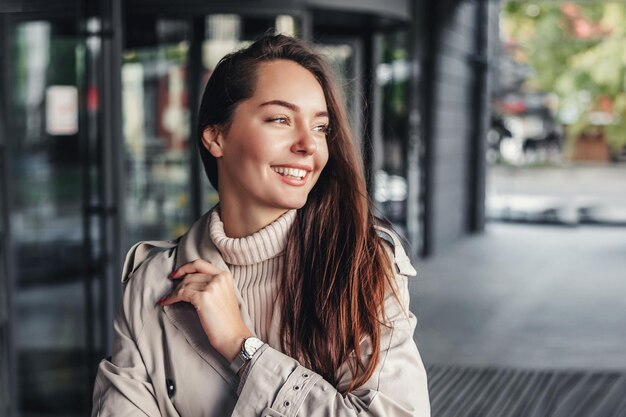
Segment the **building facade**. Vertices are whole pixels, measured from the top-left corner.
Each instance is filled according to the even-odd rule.
[[[91,406],[91,390],[97,362],[108,353],[111,342],[111,323],[120,295],[119,272],[126,250],[137,240],[174,238],[218,200],[206,179],[195,150],[195,115],[204,84],[222,55],[240,48],[270,28],[309,40],[328,58],[339,80],[368,175],[368,186],[379,215],[388,218],[409,243],[414,258],[443,251],[446,245],[465,234],[482,231],[484,191],[484,131],[487,118],[487,30],[497,19],[488,0],[433,2],[422,0],[240,0],[236,1],[164,0],[61,1],[11,0],[0,4],[1,78],[0,89],[0,414],[10,416],[85,416]]]

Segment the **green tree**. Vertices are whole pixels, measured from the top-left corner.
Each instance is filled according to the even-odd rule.
[[[518,45],[521,52],[514,56],[533,68],[535,74],[525,82],[528,89],[555,92],[559,97],[560,110],[577,116],[568,129],[570,139],[584,132],[602,129],[608,143],[616,151],[626,146],[626,5],[621,3],[578,3],[511,2],[504,5],[502,19],[504,35],[512,42]],[[601,122],[596,116],[598,111],[610,113],[611,118]]]

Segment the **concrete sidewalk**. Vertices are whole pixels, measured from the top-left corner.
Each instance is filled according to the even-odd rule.
[[[626,164],[568,164],[560,166],[532,167],[490,166],[487,172],[486,216],[491,219],[502,220],[571,224],[585,223],[598,224],[626,225]]]
[[[626,229],[597,226],[567,227],[496,223],[489,223],[483,235],[467,238],[451,247],[444,255],[416,263],[419,277],[410,282],[412,311],[418,316],[416,339],[426,365],[492,366],[534,369],[581,370],[626,370]]]

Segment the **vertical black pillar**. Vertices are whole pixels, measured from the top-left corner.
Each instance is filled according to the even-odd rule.
[[[433,253],[434,203],[434,139],[436,80],[437,51],[439,22],[438,11],[438,2],[426,0],[417,0],[418,15],[417,19],[423,27],[422,35],[421,59],[422,75],[420,79],[420,88],[421,94],[420,105],[423,123],[422,124],[423,140],[420,155],[422,177],[421,182],[421,199],[423,203],[422,224],[422,241],[421,256],[426,257]]]
[[[202,44],[204,40],[204,35],[205,23],[204,16],[196,16],[191,19],[191,35],[187,69],[187,89],[189,100],[191,135],[189,139],[190,181],[191,188],[190,193],[190,219],[198,219],[202,214],[202,189],[201,176],[204,176],[203,170],[197,146],[197,137],[201,133],[197,131],[198,111],[201,98],[201,93],[204,86],[201,83],[203,71],[202,54]]]
[[[410,65],[411,72],[409,82],[408,106],[409,110],[407,158],[407,182],[408,186],[407,199],[407,236],[412,245],[411,257],[415,257],[422,253],[424,242],[422,218],[423,214],[423,205],[422,167],[421,154],[423,146],[424,134],[423,130],[424,112],[421,96],[423,92],[423,59],[425,47],[424,40],[425,36],[423,11],[418,1],[412,3],[413,24],[411,26],[409,35]]]
[[[102,325],[101,343],[107,353],[111,349],[114,309],[122,295],[119,276],[125,250],[124,233],[124,189],[123,185],[125,180],[124,151],[122,128],[122,82],[121,77],[123,42],[122,0],[103,0],[99,3],[102,22],[102,31],[104,35],[102,39],[101,69],[99,81],[101,117],[100,124],[102,181],[100,187],[102,205],[106,208],[102,226],[103,246],[103,274],[100,305],[100,318]]]
[[[10,78],[7,59],[10,46],[8,24],[6,14],[0,14],[0,195],[0,307],[0,415],[12,416],[16,414],[16,406],[15,401],[17,397],[16,366],[13,331],[13,307],[12,296],[14,292],[14,276],[10,255],[10,226],[9,217],[11,190],[10,175],[10,165],[7,116],[7,106],[9,82]],[[3,11],[14,11],[8,8]]]
[[[97,277],[103,280],[101,264],[94,256],[94,240],[92,222],[99,222],[104,211],[101,205],[94,182],[100,182],[102,174],[98,163],[94,164],[93,155],[99,155],[98,142],[98,126],[92,126],[93,122],[88,103],[89,90],[93,88],[98,66],[96,61],[97,57],[93,57],[88,45],[90,41],[102,37],[102,32],[89,33],[88,22],[90,12],[84,0],[78,0],[76,3],[75,22],[77,37],[77,46],[84,51],[81,58],[77,58],[76,85],[78,92],[78,108],[79,128],[77,133],[78,137],[78,150],[80,155],[82,212],[82,248],[83,252],[82,273],[82,279],[84,295],[84,318],[85,352],[82,356],[84,369],[88,370],[84,375],[80,385],[89,387],[95,376],[95,363],[97,363],[98,350],[96,346],[96,333],[100,330],[94,328],[96,314],[95,310],[96,306],[93,281]],[[90,406],[90,399],[86,394],[74,400],[81,403],[80,409],[87,410]],[[92,173],[93,165],[96,165],[95,181]]]
[[[468,205],[468,233],[484,231],[485,221],[486,153],[486,137],[489,108],[487,89],[488,59],[488,46],[487,37],[490,25],[489,19],[488,0],[474,0],[476,4],[475,13],[475,30],[474,49],[472,58],[474,77],[470,112],[473,123],[471,128],[470,139],[470,150],[468,154],[470,159],[468,166],[470,171],[468,177],[469,182],[468,187],[469,192]]]

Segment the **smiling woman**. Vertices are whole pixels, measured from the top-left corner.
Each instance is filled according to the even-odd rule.
[[[112,358],[101,362],[95,385],[93,416],[145,415],[152,416],[426,416],[430,414],[425,371],[413,338],[417,318],[409,311],[407,275],[416,275],[396,234],[373,217],[361,165],[338,92],[324,61],[300,40],[280,35],[265,35],[247,48],[223,57],[207,83],[199,112],[198,145],[207,176],[219,193],[220,203],[204,215],[177,242],[140,242],[130,250],[123,270],[124,296],[115,324],[115,341]]]
[[[276,219],[287,210],[301,208],[306,202],[309,193],[317,181],[328,160],[327,134],[329,121],[325,97],[320,84],[312,73],[293,61],[281,59],[266,62],[258,66],[256,76],[256,87],[253,96],[240,102],[237,106],[227,127],[212,125],[205,128],[202,137],[202,144],[217,162],[219,175],[217,187],[220,198],[221,215],[228,237],[240,237],[250,235]]]

